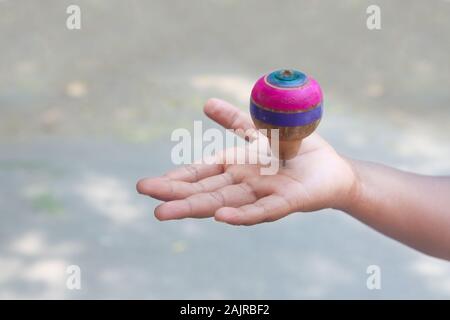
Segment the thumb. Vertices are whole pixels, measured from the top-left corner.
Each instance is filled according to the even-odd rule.
[[[246,131],[249,129],[255,129],[253,122],[249,114],[242,111],[238,108],[227,102],[216,98],[210,98],[206,103],[204,107],[204,112],[209,118],[213,120],[227,129],[231,129],[235,130],[240,129]]]

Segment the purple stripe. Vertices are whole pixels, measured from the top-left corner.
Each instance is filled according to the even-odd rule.
[[[289,113],[274,112],[260,108],[251,102],[250,105],[250,112],[253,117],[258,120],[275,126],[285,127],[289,127],[302,126],[307,125],[321,118],[323,110],[322,109],[322,104],[321,104],[315,108],[305,112]]]

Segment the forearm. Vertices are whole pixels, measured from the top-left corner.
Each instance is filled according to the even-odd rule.
[[[344,210],[354,217],[386,235],[412,247],[431,255],[450,260],[450,178],[425,176],[409,173],[373,163],[351,160],[357,179],[355,186],[355,191]]]

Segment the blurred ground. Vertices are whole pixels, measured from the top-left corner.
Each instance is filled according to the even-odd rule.
[[[0,298],[430,298],[450,298],[450,264],[423,255],[386,238],[340,212],[329,210],[316,213],[293,215],[281,221],[249,228],[232,227],[206,220],[159,223],[151,215],[157,202],[135,194],[134,184],[139,177],[157,175],[170,168],[170,132],[176,127],[191,127],[193,119],[206,119],[200,114],[203,103],[210,95],[227,99],[245,109],[253,80],[270,70],[290,66],[312,74],[324,87],[326,113],[318,131],[342,153],[428,174],[450,174],[449,116],[450,108],[450,1],[239,1],[235,0],[153,1],[58,1],[0,1]],[[382,31],[368,31],[365,20],[367,5],[377,3],[382,9]],[[82,11],[82,31],[68,31],[65,26],[67,5],[79,4]],[[66,290],[66,266],[78,264],[82,271],[82,290]],[[366,287],[367,265],[380,265],[382,273],[382,290],[369,291]]]

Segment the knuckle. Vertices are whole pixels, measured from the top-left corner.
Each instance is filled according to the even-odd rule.
[[[192,165],[189,165],[184,167],[186,171],[187,170],[195,179],[196,180],[198,180],[198,168]]]
[[[196,192],[200,193],[205,192],[207,188],[206,187],[202,181],[198,181],[198,182],[191,184],[195,187],[193,188],[196,188]]]
[[[237,111],[234,111],[230,120],[230,127],[234,128],[237,124],[239,120],[240,116],[240,112],[236,110]]]
[[[215,191],[208,194],[214,199],[214,200],[218,202],[222,205],[226,204],[225,203],[225,198],[221,191]]]
[[[234,181],[234,177],[231,171],[231,170],[226,172],[221,175],[224,179],[226,184],[232,184]]]

